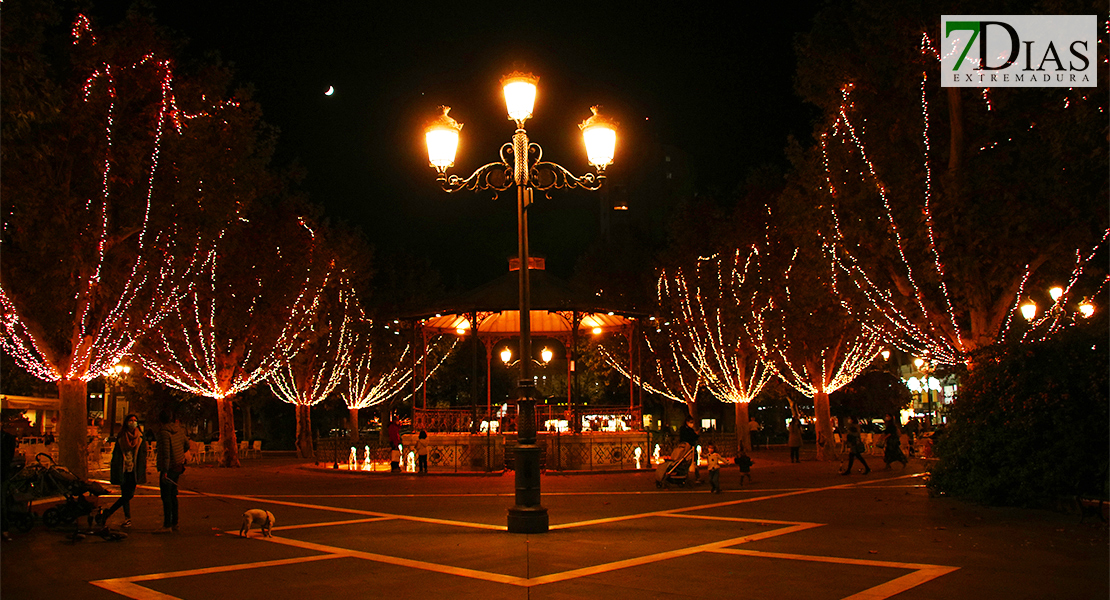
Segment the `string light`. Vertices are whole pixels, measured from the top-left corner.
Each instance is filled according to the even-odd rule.
[[[233,396],[275,376],[280,368],[293,360],[321,308],[321,295],[333,274],[334,262],[311,268],[316,255],[314,233],[303,224],[298,228],[305,237],[290,241],[305,249],[296,255],[301,262],[288,269],[267,268],[257,263],[250,265],[252,279],[235,281],[225,272],[223,245],[232,235],[225,229],[197,269],[196,277],[189,282],[182,299],[157,329],[150,331],[134,354],[153,379],[196,395],[219,400]],[[236,260],[260,260],[267,254],[260,248],[253,248],[250,256],[239,256]],[[294,273],[292,283],[283,280],[290,272]]]
[[[662,271],[657,287],[660,307],[676,306],[677,310],[670,317],[669,337],[678,342],[671,345],[672,352],[682,347],[687,350],[684,356],[694,367],[702,384],[719,400],[729,403],[748,403],[760,392],[774,372],[760,357],[740,320],[732,316],[736,310],[739,298],[752,292],[746,287],[754,278],[749,276],[758,253],[753,247],[745,258],[740,251],[698,258],[690,277],[680,268]]]
[[[871,187],[883,206],[882,214],[890,240],[898,257],[893,272],[866,262],[847,238],[836,202],[828,203],[833,225],[829,255],[835,266],[863,296],[864,305],[854,307],[845,300],[843,306],[869,330],[885,332],[891,344],[907,352],[929,355],[934,362],[945,364],[968,364],[976,350],[1007,337],[1012,331],[1011,324],[1019,307],[1019,298],[1038,263],[1025,265],[1008,286],[1003,286],[1003,298],[984,298],[985,314],[973,314],[975,303],[964,301],[959,305],[953,302],[949,287],[954,281],[945,266],[935,220],[928,92],[928,69],[922,69],[920,87],[923,183],[921,191],[922,209],[920,213],[926,234],[923,255],[911,255],[910,245],[894,213],[889,191],[864,142],[865,131],[854,124],[856,109],[853,99],[854,84],[845,84],[841,91],[841,102],[835,118],[818,137],[825,171],[824,192],[834,199],[849,182],[842,174],[851,175],[850,161],[859,161],[858,181]],[[1071,322],[1046,313],[1022,334],[1022,340],[1041,339]],[[1076,283],[1085,265],[1106,242],[1106,235],[1087,253],[1077,252],[1078,260],[1068,280],[1067,290]],[[939,62],[941,57],[928,35],[922,34],[920,48],[921,56]],[[980,95],[986,112],[993,111],[990,90],[984,88]],[[843,148],[843,166],[833,159],[834,148]],[[1013,140],[1008,138],[982,146],[983,151]],[[936,294],[925,294],[921,281],[927,281]],[[1067,99],[1064,108],[1074,104]],[[874,313],[864,313],[863,306]]]
[[[375,406],[406,390],[410,390],[414,368],[406,364],[412,347],[406,344],[392,366],[387,370],[376,368],[374,351],[367,338],[360,353],[355,356],[344,380],[345,389],[341,394],[348,409],[356,410]],[[459,342],[459,338],[452,336],[439,336],[432,344],[437,346],[415,358],[415,366],[419,366],[430,356],[438,357],[431,359],[435,362],[421,381],[417,384],[416,389],[421,389],[448,357]],[[400,400],[412,397],[412,391]]]
[[[353,325],[356,315],[362,312],[354,292],[347,281],[341,281],[336,289],[326,290],[323,296],[329,300],[321,312],[325,323],[322,335],[310,333],[312,340],[300,348],[297,354],[282,362],[268,378],[269,387],[282,401],[301,407],[311,407],[323,400],[332,393],[346,374],[355,350],[355,334]]]
[[[81,90],[82,102],[90,111],[104,105],[104,154],[98,158],[100,187],[99,198],[85,198],[88,222],[84,229],[94,235],[95,256],[80,259],[92,268],[75,276],[72,314],[76,344],[66,353],[54,352],[42,337],[40,325],[28,322],[11,290],[0,287],[0,344],[28,373],[47,381],[88,381],[104,374],[132,348],[135,332],[151,330],[167,314],[180,295],[180,282],[194,263],[172,264],[172,253],[167,250],[174,237],[173,231],[150,232],[149,225],[161,145],[168,122],[173,121],[177,135],[184,131],[180,120],[214,116],[223,109],[239,106],[233,99],[200,113],[186,114],[177,108],[171,63],[148,54],[135,63],[120,65],[103,62],[89,73]],[[149,132],[149,146],[140,160],[146,172],[142,182],[146,204],[137,228],[137,243],[126,256],[107,256],[114,234],[110,220],[117,211],[111,210],[113,186],[131,186],[129,178],[112,177],[117,158],[113,155],[117,105],[121,89],[141,88],[145,77],[152,73],[162,91]],[[79,47],[82,41],[98,44],[88,17],[78,14],[71,29],[74,47]],[[102,281],[109,263],[118,264],[122,261],[122,268],[113,272],[114,289],[107,288]],[[151,303],[141,311],[133,310],[140,298]],[[134,79],[138,85],[120,85],[124,76]],[[129,107],[129,113],[138,111],[137,107]]]

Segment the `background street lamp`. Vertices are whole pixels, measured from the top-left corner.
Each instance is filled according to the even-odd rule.
[[[519,298],[521,357],[531,357],[529,260],[527,215],[535,189],[570,188],[599,189],[605,180],[604,170],[613,160],[616,136],[614,123],[598,114],[598,107],[592,107],[593,115],[580,124],[587,150],[587,159],[597,172],[576,176],[560,165],[542,160],[542,148],[529,140],[524,124],[532,115],[539,78],[529,73],[515,72],[501,79],[508,116],[517,126],[511,141],[501,146],[500,161],[484,165],[465,178],[445,173],[453,165],[462,125],[448,115],[449,107],[441,107],[442,114],[425,128],[430,164],[436,170],[437,179],[446,192],[492,190],[496,194],[515,186],[517,193],[518,250],[520,266]],[[548,531],[548,513],[540,503],[539,448],[536,444],[535,383],[531,373],[532,360],[519,360],[520,372],[518,387],[518,442],[515,457],[516,504],[508,510],[508,531],[516,533],[539,533]]]
[[[131,367],[123,364],[116,364],[107,371],[105,375],[106,381],[106,386],[109,392],[106,397],[106,416],[109,423],[109,438],[114,437],[114,428],[116,420],[116,408],[118,389],[124,379],[131,371]],[[110,409],[107,408],[110,403]]]

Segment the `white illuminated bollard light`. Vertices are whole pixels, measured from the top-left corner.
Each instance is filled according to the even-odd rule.
[[[369,471],[373,470],[373,466],[370,457],[370,448],[367,444],[364,449],[364,456],[363,471]]]
[[[636,465],[636,469],[641,469],[641,460],[642,450],[640,447],[636,447],[634,451],[634,456]]]
[[[358,469],[357,450],[353,445],[350,449],[348,460],[348,471],[354,471]]]

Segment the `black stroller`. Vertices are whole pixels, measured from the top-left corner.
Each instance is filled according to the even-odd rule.
[[[696,447],[688,446],[686,451],[676,456],[673,453],[671,458],[664,462],[657,471],[656,476],[656,484],[657,488],[668,488],[671,483],[681,487],[687,486],[690,469],[694,460],[696,459]]]
[[[100,511],[97,497],[109,493],[109,489],[97,482],[82,480],[67,469],[57,464],[49,454],[38,453],[34,461],[12,477],[5,492],[12,499],[26,508],[25,513],[19,513],[20,530],[27,531],[33,526],[34,514],[29,511],[30,499],[61,496],[64,500],[61,504],[47,509],[42,516],[42,521],[47,527],[56,528],[73,525],[74,533],[69,537],[75,540],[82,539],[87,535],[97,535],[106,540],[115,541],[125,539],[128,535],[105,527],[94,527],[94,518]],[[82,517],[87,517],[87,528],[79,528],[78,520]]]

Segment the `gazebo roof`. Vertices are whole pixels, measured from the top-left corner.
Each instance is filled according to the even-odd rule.
[[[631,318],[646,316],[630,309],[607,305],[590,291],[548,274],[545,270],[530,268],[531,331],[534,336],[549,336],[570,335],[573,313],[580,313],[579,329],[589,332],[599,329],[603,332],[620,330],[631,325]],[[509,337],[519,333],[519,272],[513,270],[484,285],[451,298],[406,318],[424,320],[423,327],[431,330],[465,332],[471,328],[471,315],[477,315],[479,335]]]

